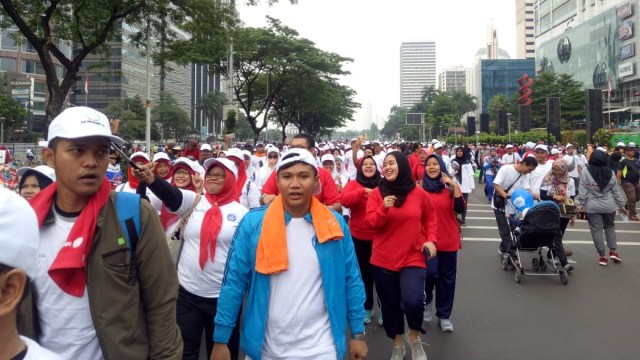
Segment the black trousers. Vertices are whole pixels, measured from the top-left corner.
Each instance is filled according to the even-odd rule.
[[[496,209],[493,209],[496,221],[501,239],[499,250],[502,252],[508,252],[511,248],[511,234],[509,226],[504,212]]]
[[[177,303],[177,323],[180,329],[184,344],[183,360],[198,360],[199,358],[201,340],[203,329],[205,332],[205,336],[207,355],[208,360],[211,356],[213,345],[213,340],[214,320],[217,310],[217,298],[205,298],[190,293],[180,285]],[[232,359],[238,359],[239,353],[239,321],[237,321],[228,344]]]
[[[457,268],[458,251],[438,251],[434,258],[427,260],[427,274],[425,283],[426,301],[427,305],[433,301],[433,292],[435,288],[435,300],[436,317],[443,319],[449,319],[451,315],[453,307],[455,292]]]
[[[379,298],[382,306],[382,311],[384,318],[383,326],[386,334],[389,338],[393,339],[398,335],[404,334],[404,318],[406,317],[409,329],[419,331],[424,334],[426,331],[422,327],[425,298],[424,285],[426,278],[426,272],[424,268],[418,267],[407,267],[397,272],[372,265],[373,274],[377,292]]]
[[[361,275],[365,288],[366,298],[364,306],[365,310],[372,310],[373,306],[373,293],[374,283],[372,270],[370,262],[372,251],[372,240],[363,240],[352,237],[353,239],[355,252],[359,265]]]

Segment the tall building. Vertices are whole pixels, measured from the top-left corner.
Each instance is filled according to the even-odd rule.
[[[26,108],[28,113],[24,126],[19,129],[14,129],[13,134],[18,137],[11,139],[5,134],[5,140],[18,141],[26,141],[29,132],[42,133],[44,129],[45,103],[48,93],[44,69],[36,52],[29,42],[23,39],[21,45],[13,38],[18,28],[14,26],[0,30],[0,70],[6,77],[7,93],[11,94],[13,99],[19,102]],[[59,40],[57,47],[68,58],[72,56],[72,46]],[[64,75],[64,67],[54,58],[55,67],[59,79]]]
[[[142,54],[142,50],[135,47],[129,42],[129,36],[139,30],[133,26],[120,21],[121,35],[118,40],[111,41],[107,43],[110,49],[110,55],[107,64],[101,55],[91,54],[83,61],[80,73],[82,80],[76,82],[76,87],[71,99],[72,103],[79,105],[85,105],[101,110],[113,101],[137,95],[143,99],[147,97],[146,77],[147,73],[147,58]],[[193,75],[191,66],[182,66],[168,63],[167,67],[172,71],[166,71],[164,82],[164,91],[171,94],[176,100],[179,107],[192,116],[192,81]],[[151,94],[152,106],[159,101],[161,86],[160,68],[151,64],[149,71],[151,75]],[[189,35],[172,26],[172,30],[184,38]],[[84,89],[84,77],[88,77],[88,94]]]
[[[400,106],[409,108],[420,102],[423,91],[426,87],[431,87],[436,88],[436,46],[435,42],[406,42],[401,44],[400,51]]]
[[[498,59],[499,53],[498,41],[497,30],[493,24],[489,24],[487,28],[487,59]]]
[[[503,94],[508,101],[510,100],[512,95],[518,92],[520,87],[518,83],[519,78],[524,74],[533,74],[535,67],[535,59],[507,59],[503,60],[497,59],[488,59],[486,60],[480,60],[476,65],[475,74],[476,78],[475,82],[476,90],[474,94],[478,100],[477,102],[479,113],[484,113],[488,112],[488,103],[490,99],[499,94]]]
[[[456,66],[448,68],[441,71],[438,75],[438,89],[442,92],[462,90],[462,91],[466,91],[466,77],[467,69],[461,65]]]
[[[601,89],[603,94],[605,113],[614,113],[616,118],[623,123],[635,114],[640,114],[640,97],[634,95],[640,92],[640,77],[637,71],[638,58],[636,52],[639,37],[635,34],[640,0],[584,0],[563,2],[556,0],[535,0],[534,5],[536,44],[536,72],[549,71],[559,73],[571,74],[588,89]]]
[[[535,28],[534,5],[534,0],[516,0],[516,42],[517,48],[516,53],[516,57],[520,59],[528,59],[535,58]]]

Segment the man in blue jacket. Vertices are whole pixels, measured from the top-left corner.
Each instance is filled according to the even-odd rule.
[[[351,336],[349,347],[352,359],[364,358],[367,353],[363,323],[365,294],[349,230],[341,215],[323,205],[312,195],[320,190],[317,165],[312,155],[305,149],[293,149],[283,156],[276,169],[278,187],[281,194],[268,206],[252,210],[245,216],[237,229],[229,255],[215,319],[214,346],[211,360],[230,360],[227,342],[238,319],[245,295],[248,291],[244,312],[240,345],[243,350],[252,360],[289,359],[342,359],[347,350],[346,341],[346,328],[349,324]]]

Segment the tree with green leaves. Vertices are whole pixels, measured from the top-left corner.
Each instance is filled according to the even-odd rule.
[[[465,114],[476,110],[477,106],[476,102],[477,98],[467,93],[463,90],[456,90],[449,93],[456,107],[458,118],[461,118]]]
[[[177,101],[171,93],[164,93],[159,102],[151,109],[152,120],[157,129],[161,132],[163,140],[172,139],[178,140],[182,139],[190,133],[191,129],[191,124],[189,114],[179,107]]]
[[[232,110],[231,110],[227,112],[227,116],[225,120],[224,133],[224,135],[227,135],[234,134],[236,130],[236,119],[237,115],[236,111]]]
[[[504,111],[509,112],[510,105],[506,98],[504,94],[497,94],[488,101],[487,107],[489,115],[491,120],[497,120],[499,111]]]
[[[221,123],[223,115],[223,108],[228,102],[226,95],[216,90],[203,95],[199,100],[196,106],[198,110],[203,112],[203,122],[208,128],[212,128],[214,131],[221,129]]]
[[[141,140],[145,138],[146,124],[146,114],[143,100],[137,95],[136,96],[119,100],[115,100],[111,102],[104,108],[101,111],[110,118],[119,119],[120,121],[119,135],[125,139],[130,141],[137,140]],[[158,135],[154,128],[152,128],[152,139],[158,139]]]
[[[562,118],[570,121],[581,120],[586,117],[585,105],[585,94],[583,88],[583,84],[575,79],[573,74],[568,74],[548,72],[542,72],[536,78],[531,88],[533,92],[531,98],[533,101],[531,110],[532,122],[532,127],[542,127],[546,126],[546,108],[547,98],[552,97],[559,97],[560,99]]]

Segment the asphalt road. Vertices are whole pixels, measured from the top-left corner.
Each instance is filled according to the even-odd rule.
[[[568,360],[625,359],[640,359],[640,336],[637,331],[640,321],[640,222],[616,223],[619,253],[625,262],[604,267],[597,265],[598,258],[586,221],[577,221],[575,227],[568,227],[564,240],[565,247],[574,253],[570,258],[575,268],[571,274],[567,285],[562,285],[558,276],[524,276],[520,284],[515,283],[512,271],[502,271],[497,252],[499,237],[493,211],[479,194],[471,194],[467,217],[467,226],[463,228],[463,248],[460,252],[455,304],[451,319],[454,325],[454,333],[441,333],[435,320],[425,325],[428,333],[423,338],[429,359],[482,360],[517,359],[521,360],[558,359]],[[391,340],[387,339],[381,326],[374,322],[366,327],[370,359],[388,359],[391,351]],[[530,267],[531,254],[523,254],[523,265]],[[412,359],[409,352],[404,359]]]
[[[578,220],[574,227],[568,227],[564,240],[565,247],[574,253],[570,260],[576,269],[570,274],[568,285],[562,285],[558,276],[524,276],[520,284],[515,283],[513,272],[501,270],[497,251],[499,237],[493,212],[480,193],[470,195],[467,218],[467,226],[463,228],[463,248],[459,254],[457,290],[452,318],[454,333],[444,333],[440,331],[435,320],[424,325],[428,333],[422,337],[429,360],[500,360],[504,359],[533,360],[545,359],[582,360],[640,359],[640,335],[637,330],[640,325],[640,222],[616,223],[618,250],[624,262],[603,267],[597,264],[598,257],[586,222]],[[389,358],[392,344],[377,321],[377,312],[372,323],[366,327],[369,352],[367,359],[380,360]],[[530,267],[531,254],[523,254],[523,265]],[[408,347],[405,359],[412,359]]]

